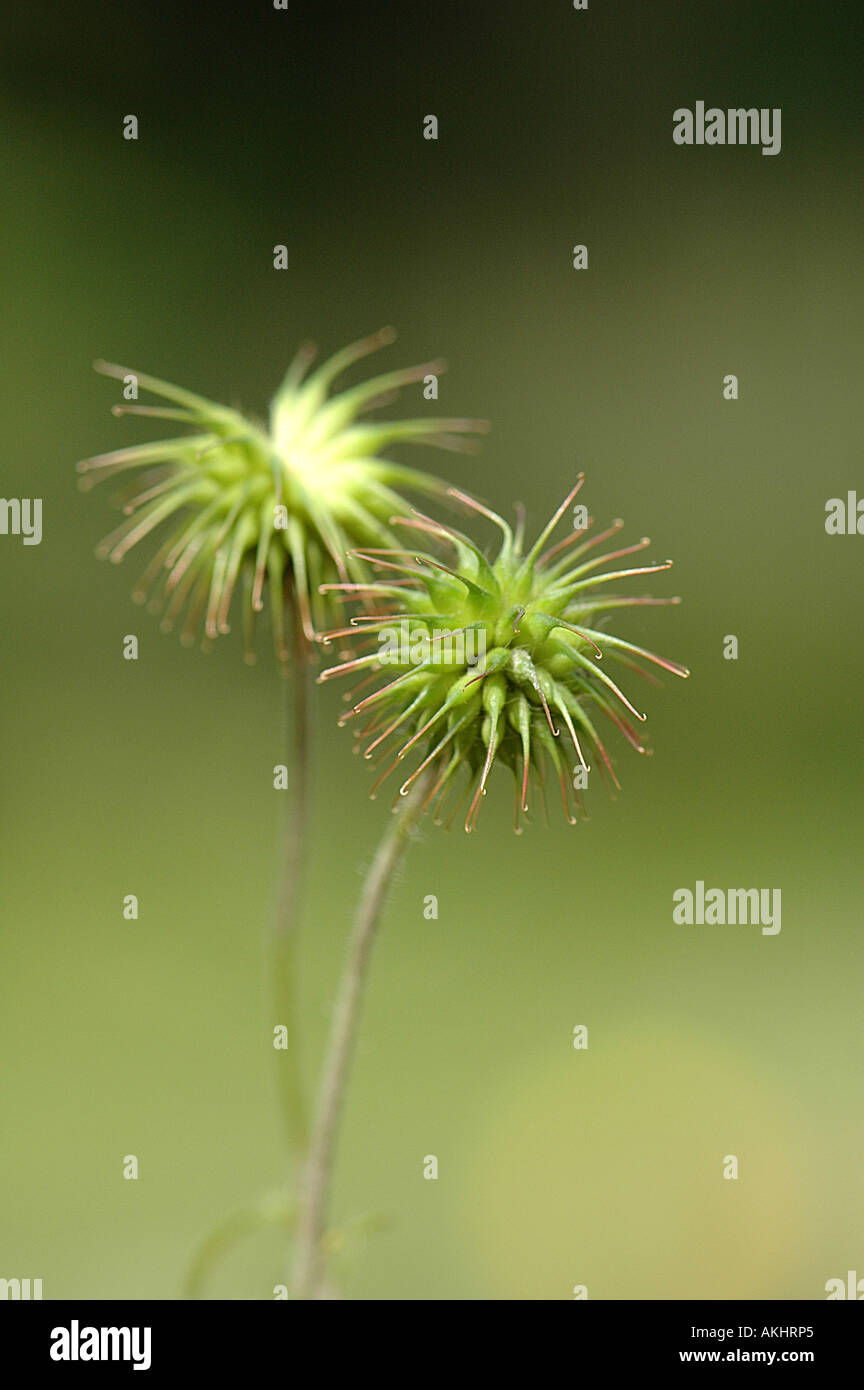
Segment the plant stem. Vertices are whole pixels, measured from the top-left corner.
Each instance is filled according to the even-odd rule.
[[[310,658],[293,597],[286,602],[286,620],[291,624],[293,648],[286,678],[289,687],[284,709],[283,743],[288,746],[290,787],[284,806],[281,830],[282,860],[281,885],[271,944],[272,998],[274,1023],[286,1027],[287,1049],[276,1051],[279,1099],[286,1131],[289,1154],[295,1173],[301,1169],[307,1141],[307,1123],[300,1062],[300,1043],[297,1016],[297,967],[301,901],[309,803],[311,729]]]
[[[291,1169],[286,1176],[285,1193],[291,1193],[302,1170],[308,1136],[304,1091],[301,1072],[297,1010],[297,972],[303,868],[307,835],[311,746],[310,655],[292,592],[285,601],[285,618],[292,637],[292,652],[285,673],[286,696],[282,708],[281,746],[287,748],[290,791],[280,800],[279,847],[282,857],[279,886],[268,949],[270,1007],[274,1024],[286,1027],[287,1048],[275,1050],[279,1103],[285,1127]],[[199,1298],[205,1282],[224,1255],[252,1229],[275,1224],[270,1205],[257,1205],[230,1214],[210,1229],[195,1252],[186,1277],[185,1297]],[[290,1223],[286,1217],[275,1222],[289,1230],[293,1228],[293,1215]]]
[[[304,1178],[298,1219],[292,1293],[301,1300],[321,1297],[323,1266],[322,1238],[326,1229],[330,1182],[347,1077],[356,1034],[360,1008],[376,930],[394,878],[423,805],[427,782],[420,778],[386,827],[364,883],[347,946],[347,954],[332,1021],[327,1053],[321,1079],[314,1127]]]

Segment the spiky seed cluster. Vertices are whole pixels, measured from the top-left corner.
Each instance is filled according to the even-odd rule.
[[[162,629],[169,630],[182,620],[181,638],[187,645],[195,641],[203,618],[205,646],[229,630],[229,614],[236,587],[241,584],[246,657],[254,661],[254,616],[263,609],[265,588],[269,590],[275,646],[281,661],[288,656],[283,616],[286,597],[293,598],[307,639],[332,620],[336,599],[327,584],[360,585],[370,572],[352,549],[398,544],[388,518],[407,514],[408,505],[394,489],[404,486],[430,494],[443,493],[444,485],[429,475],[379,457],[390,445],[408,441],[467,451],[473,443],[464,436],[487,428],[485,421],[442,419],[360,422],[358,416],[394,399],[401,388],[445,369],[441,361],[393,371],[330,396],[331,383],[352,363],[395,340],[394,330],[388,328],[339,352],[307,376],[316,350],[306,345],[297,355],[271,405],[269,430],[233,410],[151,377],[101,361],[95,369],[118,379],[134,378],[139,386],[171,404],[158,406],[116,405],[113,411],[179,422],[193,431],[181,437],[120,449],[81,462],[82,486],[134,469],[136,475],[117,499],[126,519],[101,545],[96,553],[117,563],[146,536],[171,520],[180,521],[163,539],[132,596],[162,615]]]
[[[357,672],[363,680],[347,698],[356,702],[342,721],[358,719],[357,742],[368,739],[364,757],[385,757],[389,764],[373,789],[413,754],[417,761],[399,789],[403,796],[422,772],[432,782],[425,805],[437,798],[436,820],[461,769],[468,769],[467,785],[447,824],[473,787],[465,831],[473,829],[494,761],[510,767],[515,779],[514,829],[528,810],[531,772],[542,795],[549,765],[557,776],[566,817],[572,824],[571,793],[584,813],[572,768],[591,769],[587,759],[597,757],[603,777],[620,786],[595,722],[599,714],[607,717],[639,753],[647,752],[628,717],[645,720],[606,669],[609,663],[622,664],[653,680],[636,657],[684,677],[688,670],[597,627],[597,616],[625,606],[676,604],[680,599],[610,594],[605,585],[669,568],[671,561],[621,570],[613,563],[648,546],[648,538],[621,549],[597,551],[623,526],[621,521],[594,535],[592,522],[543,550],[583,483],[581,473],[578,482],[528,551],[524,547],[521,521],[514,533],[503,519],[453,488],[451,497],[493,521],[503,534],[498,556],[491,564],[469,536],[418,513],[394,518],[393,524],[433,538],[440,555],[396,547],[363,553],[383,578],[374,588],[381,611],[353,618],[350,626],[325,634],[324,642],[351,640],[352,658],[321,673],[320,680]],[[486,653],[472,665],[471,651]],[[370,684],[378,687],[357,699]]]

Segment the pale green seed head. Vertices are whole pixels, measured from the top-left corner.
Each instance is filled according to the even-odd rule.
[[[253,626],[269,592],[276,655],[288,659],[283,613],[287,599],[293,603],[308,641],[335,617],[336,603],[332,584],[362,584],[370,577],[368,564],[347,552],[358,547],[397,544],[390,519],[409,513],[400,488],[441,495],[445,487],[438,479],[381,457],[392,444],[425,443],[452,449],[470,449],[472,434],[487,429],[486,422],[462,419],[374,420],[360,417],[394,398],[401,388],[443,370],[443,362],[393,371],[331,395],[334,379],[358,359],[393,342],[394,330],[386,329],[338,353],[310,373],[314,349],[301,348],[271,406],[269,427],[240,413],[157,379],[100,361],[97,370],[122,380],[130,378],[167,405],[115,405],[114,414],[134,414],[179,422],[188,431],[179,437],[113,451],[78,464],[85,484],[133,470],[132,479],[117,500],[126,518],[96,552],[116,563],[150,533],[160,533],[161,543],[133,595],[161,615],[165,631],[180,623],[182,641],[192,643],[203,626],[205,645],[228,631],[232,601],[239,586],[247,659],[254,659]]]

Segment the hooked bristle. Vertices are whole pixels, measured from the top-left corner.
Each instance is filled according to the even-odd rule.
[[[602,629],[593,618],[618,607],[669,603],[649,596],[603,596],[606,582],[664,570],[670,562],[615,571],[613,563],[648,546],[648,538],[605,552],[600,548],[622,527],[619,521],[590,537],[578,532],[540,553],[585,481],[581,475],[527,554],[523,554],[522,524],[514,530],[488,506],[451,487],[447,493],[474,515],[497,526],[501,539],[496,559],[489,561],[471,538],[420,513],[390,519],[393,525],[409,529],[448,551],[446,563],[437,553],[384,546],[358,548],[356,554],[377,571],[408,571],[410,577],[371,586],[380,600],[373,614],[358,615],[326,637],[344,639],[354,647],[355,657],[322,673],[324,680],[370,665],[379,678],[392,665],[392,673],[354,705],[350,716],[375,710],[371,728],[359,732],[364,758],[385,763],[372,789],[373,796],[391,774],[410,759],[415,764],[398,788],[404,797],[424,772],[432,779],[423,809],[435,803],[434,822],[441,824],[457,772],[467,771],[466,787],[446,824],[448,829],[466,797],[465,832],[474,832],[498,762],[509,767],[514,777],[514,829],[521,831],[520,817],[530,816],[532,773],[545,811],[543,763],[550,767],[558,784],[565,820],[572,825],[585,816],[581,788],[594,767],[613,789],[621,789],[609,754],[592,721],[592,706],[607,716],[637,753],[648,753],[625,716],[644,722],[645,716],[604,668],[612,660],[648,675],[633,658],[639,658],[683,678],[688,669]],[[480,643],[479,653],[455,648],[470,641]],[[560,744],[563,728],[572,760]]]

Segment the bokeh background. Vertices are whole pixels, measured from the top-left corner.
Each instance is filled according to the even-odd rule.
[[[494,428],[477,459],[410,453],[505,510],[520,499],[538,526],[584,468],[591,514],[624,519],[678,565],[653,590],[683,595],[681,608],[628,614],[625,633],[693,667],[691,681],[643,691],[655,757],[616,747],[621,797],[589,792],[590,822],[511,835],[509,781],[494,782],[476,836],[427,827],[398,885],[377,951],[337,1168],[336,1220],[381,1215],[384,1229],[346,1245],[334,1269],[349,1298],[566,1299],[583,1283],[592,1298],[824,1298],[825,1280],[864,1267],[861,932],[862,538],[825,536],[824,502],[864,483],[862,469],[859,7],[768,3],[567,3],[231,6],[21,6],[3,19],[2,494],[45,499],[42,546],[0,536],[3,673],[0,1276],[42,1277],[45,1297],[175,1298],[194,1242],[224,1212],[280,1185],[284,1174],[262,948],[271,909],[283,690],[267,659],[247,669],[232,636],[208,656],[184,650],[128,598],[142,560],[100,567],[93,547],[114,522],[105,491],[77,492],[74,461],[154,432],[109,414],[118,390],[90,369],[104,355],[261,414],[298,342],[313,336],[327,352],[390,321],[401,329],[390,366],[446,355],[438,412],[488,416]],[[303,985],[306,1073],[313,1080],[353,900],[387,813],[367,799],[368,772],[333,728],[340,694],[326,687],[320,698]],[[697,101],[783,109],[783,152],[673,145],[671,111]],[[782,889],[783,932],[672,925],[672,892],[695,883]],[[284,1272],[284,1241],[276,1233],[250,1237],[213,1274],[208,1296],[267,1299]],[[121,660],[123,634],[139,635],[140,661]],[[589,245],[589,271],[571,269],[573,244]],[[121,918],[127,892],[140,895],[140,921]],[[739,375],[740,400],[722,400],[722,377]],[[589,1051],[572,1050],[574,1024],[589,1025]],[[425,114],[439,116],[439,142],[421,139]],[[274,244],[288,244],[289,270],[273,271]],[[139,1156],[140,1180],[122,1180],[126,1153]],[[140,139],[122,139],[124,114],[139,116]],[[739,636],[739,661],[722,659],[724,635]],[[439,1181],[423,1181],[424,1155],[438,1155]],[[741,1162],[738,1182],[721,1178],[727,1153]],[[439,920],[424,920],[423,897],[439,895]]]

